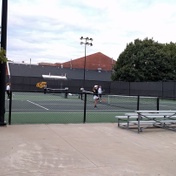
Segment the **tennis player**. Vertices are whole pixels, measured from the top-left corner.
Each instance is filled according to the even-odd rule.
[[[101,85],[99,85],[98,90],[99,101],[101,102],[102,100],[102,95],[103,91]]]
[[[6,87],[6,91],[8,100],[10,99],[10,83],[7,83]]]
[[[98,91],[98,85],[94,85],[93,90],[93,94],[94,104],[94,108],[97,108],[97,104],[99,100]]]

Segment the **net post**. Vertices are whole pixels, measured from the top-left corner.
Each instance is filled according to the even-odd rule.
[[[68,98],[68,88],[65,88],[65,98]]]

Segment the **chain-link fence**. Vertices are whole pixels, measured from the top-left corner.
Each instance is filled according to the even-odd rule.
[[[155,97],[135,96],[127,96],[107,94],[103,94],[100,101],[98,103],[96,108],[94,108],[94,102],[92,93],[84,92],[83,91],[82,98],[80,93],[74,93],[62,90],[63,91],[52,91],[45,94],[42,92],[12,92],[10,100],[6,99],[6,121],[10,124],[21,124],[58,123],[65,123],[63,124],[72,123],[93,123],[97,122],[101,123],[108,122],[116,122],[115,115],[122,115],[127,112],[133,112],[136,110],[144,110],[148,109],[155,110],[164,109],[162,108],[169,109],[175,108],[175,101],[165,101],[163,100],[160,102],[159,98]]]
[[[111,94],[135,96],[139,95],[140,96],[151,96],[163,98],[171,98],[176,99],[176,83],[175,81],[157,82],[131,82],[113,81],[109,81],[85,80],[84,87],[87,90],[92,90],[92,88],[95,84],[97,85],[101,85],[104,90],[106,94]],[[70,92],[74,92],[75,93],[79,92],[80,88],[83,87],[83,80],[79,79],[69,80],[45,80],[44,78],[40,77],[31,77],[15,76],[11,76],[11,79],[7,78],[6,80],[11,83],[11,87],[13,91],[37,91],[35,92],[41,91],[43,91],[36,87],[36,84],[39,82],[46,81],[49,88],[58,88],[62,89],[63,88],[68,87]]]

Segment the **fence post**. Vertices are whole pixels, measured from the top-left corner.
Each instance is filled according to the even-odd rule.
[[[140,102],[140,96],[138,94],[137,99],[137,110],[139,110]]]
[[[87,93],[84,93],[84,118],[83,123],[87,122],[86,121],[86,113],[87,99]]]
[[[9,117],[8,122],[10,126],[11,124],[11,117],[12,103],[12,91],[10,91],[10,95],[9,106]]]
[[[159,97],[157,97],[157,110],[159,110]]]

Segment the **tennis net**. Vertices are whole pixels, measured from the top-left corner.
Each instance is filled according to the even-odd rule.
[[[158,97],[154,97],[138,96],[132,96],[116,95],[108,95],[107,97],[107,101],[108,105],[113,106],[114,106],[125,109],[136,110],[147,110],[149,109],[154,110],[158,110],[159,108],[159,99]]]
[[[49,93],[49,94],[58,96],[66,98],[68,97],[68,88],[67,87],[63,89],[59,89],[47,88],[47,93]]]

